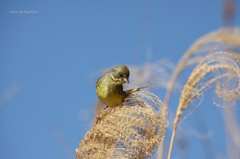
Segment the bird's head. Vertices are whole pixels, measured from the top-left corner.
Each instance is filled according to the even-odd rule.
[[[113,81],[116,85],[120,85],[127,82],[128,84],[129,82],[129,77],[130,73],[128,67],[125,65],[121,65],[117,66],[112,69],[106,73]]]

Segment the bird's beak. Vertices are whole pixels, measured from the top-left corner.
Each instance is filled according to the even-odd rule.
[[[126,78],[124,78],[124,82],[129,83],[129,80]]]

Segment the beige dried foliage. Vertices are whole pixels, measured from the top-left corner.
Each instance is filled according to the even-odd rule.
[[[175,135],[176,129],[183,115],[189,114],[195,109],[199,106],[203,98],[203,93],[210,89],[215,89],[216,97],[218,99],[212,103],[218,106],[224,106],[223,104],[227,103],[227,107],[235,105],[235,103],[239,95],[240,85],[239,87],[240,79],[239,62],[240,57],[238,52],[240,47],[240,28],[236,27],[225,27],[213,32],[206,35],[197,40],[187,51],[180,60],[177,65],[176,69],[173,74],[168,84],[167,91],[165,97],[164,102],[168,107],[173,87],[178,77],[183,70],[190,66],[197,65],[189,77],[187,82],[181,94],[179,103],[176,115],[174,122],[174,127],[171,141],[168,155],[168,159],[170,159],[171,155],[172,148]],[[188,110],[193,107],[192,111]],[[219,103],[215,102],[220,101]]]
[[[169,151],[169,159],[170,159],[171,151],[175,134],[176,129],[180,121],[182,116],[188,112],[189,112],[190,107],[195,107],[199,106],[201,100],[197,103],[194,102],[201,97],[205,91],[211,89],[215,89],[215,93],[217,94],[217,97],[223,101],[231,101],[235,102],[238,98],[240,94],[240,73],[239,62],[235,55],[229,51],[219,51],[217,52],[212,52],[205,57],[195,68],[189,77],[187,82],[185,85],[180,97],[180,99],[174,123],[173,136],[172,134],[171,145]]]
[[[218,97],[224,101],[229,101],[236,100],[240,94],[240,73],[239,64],[234,55],[231,54],[231,52],[216,52],[210,54],[204,58],[194,70],[188,79],[188,81],[184,87],[183,91],[182,91],[177,112],[177,115],[175,121],[175,125],[179,121],[184,111],[188,109],[194,101],[200,97],[206,90],[215,88],[215,91]]]
[[[151,157],[156,150],[158,145],[164,139],[166,131],[168,124],[168,113],[167,109],[161,102],[157,96],[152,93],[145,91],[138,91],[140,92],[135,92],[120,106],[113,108],[109,108],[105,109],[98,115],[95,123],[91,131],[87,132],[84,138],[81,142],[78,149],[76,149],[76,159],[80,159],[84,158],[88,159],[122,158],[120,159],[129,158],[134,158],[138,159],[147,158]]]
[[[168,107],[171,96],[172,91],[175,86],[176,81],[181,72],[187,67],[192,66],[198,64],[201,60],[203,58],[211,51],[213,52],[216,51],[221,51],[227,49],[225,48],[230,48],[232,49],[237,47],[238,49],[240,46],[240,28],[236,27],[235,28],[229,27],[230,28],[225,27],[227,28],[221,28],[218,30],[212,32],[203,36],[190,46],[191,47],[187,50],[179,61],[174,72],[173,73],[168,84],[167,89],[166,95],[164,101],[164,102]]]

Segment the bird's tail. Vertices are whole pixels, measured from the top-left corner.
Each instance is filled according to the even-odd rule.
[[[128,90],[125,91],[126,95],[128,96],[132,94],[134,92],[136,92],[149,87],[150,86],[144,86],[146,87],[141,87]]]

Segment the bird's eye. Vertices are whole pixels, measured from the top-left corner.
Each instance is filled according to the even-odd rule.
[[[119,74],[120,77],[123,77],[123,74]]]

